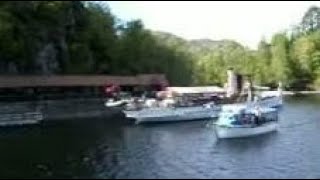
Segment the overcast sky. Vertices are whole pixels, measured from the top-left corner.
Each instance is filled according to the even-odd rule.
[[[304,1],[297,2],[293,1],[249,2],[238,2],[196,1],[191,2],[165,1],[137,1],[133,2],[129,1],[108,1],[107,3],[116,16],[124,20],[141,19],[147,29],[169,32],[187,39],[191,39],[208,38],[213,40],[232,39],[237,41],[245,45],[255,49],[259,41],[264,37],[268,40],[273,33],[285,30],[300,22],[303,15],[308,8],[312,5],[320,6],[320,2]]]

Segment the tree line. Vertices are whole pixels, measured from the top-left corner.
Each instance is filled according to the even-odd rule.
[[[223,85],[226,80],[226,70],[232,66],[239,73],[252,75],[255,82],[262,85],[274,86],[281,80],[288,89],[314,89],[320,86],[320,9],[314,6],[310,7],[302,18],[301,23],[289,30],[277,33],[273,35],[270,42],[262,39],[256,51],[231,40],[214,41],[205,39],[189,41],[168,33],[156,32],[146,29],[140,19],[126,22],[119,19],[112,13],[106,3],[74,1],[1,1],[0,6],[0,74],[42,74],[46,75],[55,74],[95,74],[118,75],[132,75],[144,73],[164,73],[172,85]]]
[[[184,41],[175,36],[171,36],[171,40],[166,40],[167,44],[179,44],[184,47],[184,51],[192,55],[189,56],[193,58],[193,72],[192,83],[200,85],[216,84],[222,86],[226,81],[226,70],[231,67],[241,74],[251,75],[256,84],[271,86],[275,88],[280,80],[287,89],[299,90],[316,89],[320,87],[320,8],[312,5],[306,12],[302,18],[300,23],[294,27],[284,31],[274,34],[268,43],[264,38],[260,41],[256,50],[250,49],[234,41],[228,40],[214,41],[206,39],[180,42]],[[169,37],[161,39],[170,39]]]
[[[78,1],[2,1],[0,4],[0,74],[43,74],[47,75],[54,74],[95,74],[118,75],[134,75],[142,73],[162,73],[166,74],[171,83],[185,85],[189,84],[191,80],[187,78],[192,74],[192,66],[188,62],[189,57],[183,52],[169,48],[164,44],[157,41],[150,31],[144,28],[143,23],[139,20],[135,20],[128,22],[121,21],[113,15],[107,5],[103,3],[86,2]]]

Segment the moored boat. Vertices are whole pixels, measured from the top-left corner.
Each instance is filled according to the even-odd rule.
[[[164,122],[185,121],[198,120],[215,118],[219,116],[218,115],[220,111],[220,107],[213,104],[208,104],[206,105],[201,106],[179,107],[157,107],[145,108],[140,110],[134,111],[124,111],[125,114],[127,118],[132,118],[136,120],[136,124],[148,122]]]
[[[258,102],[259,106],[269,107],[274,108],[282,107],[283,105],[283,98],[282,85],[283,84],[279,83],[277,91],[265,91],[260,93],[259,96]]]

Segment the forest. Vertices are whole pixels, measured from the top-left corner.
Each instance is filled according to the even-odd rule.
[[[226,80],[226,70],[232,66],[238,73],[251,75],[256,84],[274,86],[281,80],[287,89],[308,90],[320,88],[320,8],[313,6],[307,9],[299,24],[288,30],[281,31],[273,35],[270,41],[262,39],[255,51],[233,40],[221,40],[217,41],[208,39],[186,40],[170,33],[153,31],[145,28],[142,21],[138,19],[127,22],[116,17],[106,3],[99,2],[73,1],[1,1],[0,6],[0,75],[23,75],[82,74],[131,75],[146,73],[164,73],[169,80],[171,85],[181,86],[202,85],[216,85],[223,86]]]

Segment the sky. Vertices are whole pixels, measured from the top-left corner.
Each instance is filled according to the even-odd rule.
[[[268,42],[273,34],[289,29],[300,22],[304,14],[310,6],[315,5],[320,6],[320,1],[259,1],[254,2],[246,1],[239,2],[235,1],[187,1],[183,2],[175,1],[107,1],[112,13],[121,19],[127,21],[135,19],[141,19],[147,29],[168,32],[187,39],[210,39],[214,40],[231,39],[239,42],[246,46],[255,49],[260,40],[264,37]]]

